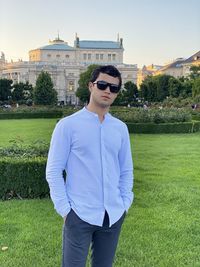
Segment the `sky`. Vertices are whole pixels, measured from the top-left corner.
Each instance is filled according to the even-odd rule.
[[[177,58],[187,58],[194,54],[200,50],[200,15],[198,14],[200,9],[200,0],[33,0],[0,0],[0,51],[3,51],[7,60],[28,60],[28,51],[48,44],[49,40],[55,39],[59,33],[60,38],[65,41],[71,46],[73,46],[76,32],[80,40],[102,40],[117,41],[117,35],[123,38],[124,54],[124,63],[131,64],[138,64],[139,67],[152,64],[159,65],[163,65]]]

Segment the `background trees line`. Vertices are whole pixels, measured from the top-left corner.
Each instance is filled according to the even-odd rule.
[[[57,102],[57,93],[55,89],[53,87],[53,83],[50,74],[47,72],[42,71],[37,78],[35,87],[34,87],[30,84],[28,82],[24,83],[23,82],[15,83],[13,85],[13,81],[9,79],[0,79],[0,102],[3,103],[9,104],[14,103],[32,105],[33,101],[36,105],[49,105],[56,104]]]
[[[184,98],[191,97],[195,97],[200,95],[200,66],[192,66],[191,69],[191,75],[187,78],[182,77],[177,79],[172,76],[168,75],[148,76],[142,83],[138,91],[137,86],[133,82],[129,81],[125,83],[116,100],[115,101],[115,105],[121,105],[125,106],[130,105],[138,106],[138,100],[141,100],[151,102],[161,102],[168,97],[176,98],[180,97]],[[76,94],[83,103],[88,102],[89,98],[89,92],[87,88],[87,85],[89,81],[89,78],[92,72],[98,65],[92,65],[88,67],[87,71],[80,75],[79,84]]]
[[[169,75],[147,76],[145,80],[142,83],[139,90],[133,82],[129,81],[125,83],[116,100],[114,105],[125,106],[129,105],[137,106],[139,102],[137,101],[162,102],[168,97],[177,98],[185,98],[192,97],[200,100],[200,66],[194,66],[190,68],[191,72],[190,77],[173,78],[175,77]],[[42,71],[38,77],[34,89],[31,84],[21,82],[13,84],[13,81],[8,79],[0,79],[0,103],[14,103],[31,105],[33,103],[41,105],[51,105],[57,103],[57,93],[53,86],[50,74]],[[90,65],[87,70],[80,75],[79,85],[75,95],[84,103],[89,102],[89,95],[88,84],[91,73],[98,65]]]
[[[189,77],[174,78],[173,76],[167,75],[149,76],[145,79],[141,85],[140,90],[140,96],[145,100],[151,102],[160,102],[164,100],[168,97],[178,98],[179,97],[185,98],[189,97],[193,97],[194,98],[200,95],[200,65],[199,67],[191,68],[191,73]]]

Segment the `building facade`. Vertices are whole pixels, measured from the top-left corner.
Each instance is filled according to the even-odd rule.
[[[183,77],[188,77],[190,74],[190,68],[193,66],[200,66],[200,51],[199,51],[187,59],[179,58],[177,59],[173,62],[165,66],[154,73],[154,75],[164,74],[169,75],[170,75],[176,78]]]
[[[183,77],[187,77],[191,74],[190,70],[191,66],[200,66],[200,51],[199,51],[187,59],[179,58],[168,64],[163,66],[155,65],[154,64],[147,66],[144,65],[142,69],[138,69],[137,80],[137,85],[139,89],[143,81],[147,76],[153,76],[166,74],[164,75],[170,75],[176,78]]]
[[[162,68],[162,66],[152,64],[148,66],[145,66],[145,65],[140,69],[138,70],[137,79],[137,87],[140,88],[140,86],[145,78],[148,76],[152,76],[155,72]]]
[[[47,71],[51,76],[54,86],[58,93],[58,101],[61,101],[66,104],[77,104],[78,100],[75,95],[75,93],[78,87],[78,81],[81,73],[85,71],[90,64],[106,65],[111,64],[118,68],[122,75],[122,85],[128,81],[137,82],[137,65],[123,64],[123,54],[124,50],[123,45],[123,39],[121,38],[116,41],[106,41],[80,40],[76,35],[73,47],[69,46],[68,43],[62,40],[58,37],[54,40],[49,42],[49,44],[29,51],[29,61],[7,62],[3,53],[0,60],[0,77],[3,78],[12,79],[14,83],[23,82],[27,81],[34,86],[36,82],[37,78],[41,71]]]

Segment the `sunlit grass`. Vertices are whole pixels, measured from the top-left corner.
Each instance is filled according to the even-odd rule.
[[[20,140],[24,142],[25,144],[33,142],[37,140],[41,140],[49,142],[51,137],[51,134],[53,129],[56,124],[57,119],[22,119],[18,120],[0,120],[0,146],[6,146],[10,145],[9,141],[14,139],[15,140]]]

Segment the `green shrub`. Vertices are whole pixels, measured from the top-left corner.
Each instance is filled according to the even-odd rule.
[[[200,121],[200,110],[194,110],[190,113],[192,114],[192,119],[195,120]]]
[[[28,112],[24,113],[16,112],[16,113],[14,112],[0,113],[0,119],[16,119],[39,118],[58,118],[62,117],[63,114],[62,111],[43,111],[45,112],[38,111],[40,112]]]
[[[192,119],[191,115],[189,111],[184,109],[152,109],[134,108],[130,108],[132,109],[127,109],[124,111],[123,109],[123,112],[114,110],[112,112],[113,115],[118,118],[125,122],[132,123],[161,123],[182,122],[188,122]]]
[[[70,115],[79,110],[80,108],[69,107],[67,106],[62,107],[48,106],[35,106],[31,107],[23,106],[18,107],[20,108],[13,107],[10,109],[0,109],[0,119],[18,119],[37,118],[61,118],[61,117]]]
[[[8,141],[12,144],[8,147],[0,147],[0,157],[17,157],[24,158],[43,157],[47,157],[48,152],[49,144],[43,141],[37,140],[35,142],[28,144],[30,145],[25,145],[23,144],[23,140],[19,139],[16,139]]]
[[[190,133],[199,132],[200,130],[200,122],[185,122],[181,123],[163,123],[159,124],[151,123],[127,123],[128,128],[130,133],[139,133],[152,134],[157,133],[155,134],[164,133]]]
[[[45,172],[46,158],[40,157],[35,158],[31,158],[1,157],[0,160],[0,199],[8,199],[13,197],[26,198],[30,198],[45,197],[49,195],[49,188],[47,183],[45,179]]]

